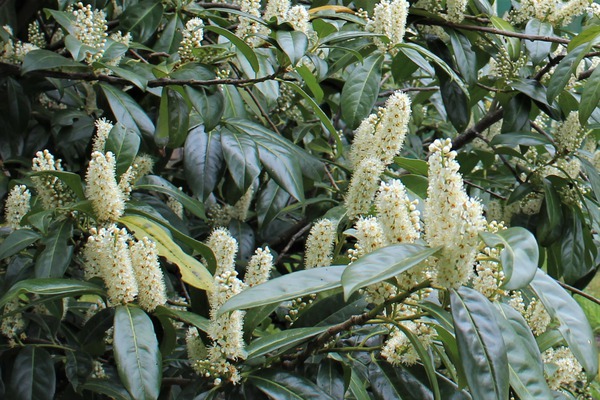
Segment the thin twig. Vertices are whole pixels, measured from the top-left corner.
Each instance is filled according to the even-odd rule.
[[[327,164],[325,164],[324,167],[326,173],[330,182],[337,192],[340,192],[340,189],[336,183],[331,173]]]
[[[599,305],[600,305],[600,299],[597,298],[574,287],[563,282],[557,280],[558,284],[564,288],[587,299]]]
[[[436,91],[440,89],[439,86],[429,86],[425,87],[409,87],[389,90],[379,93],[378,97],[385,97],[390,96],[396,92],[398,91],[405,92],[419,92]]]
[[[463,179],[464,183],[468,185],[476,188],[486,192],[493,196],[502,200],[506,201],[508,198],[490,190],[483,187],[475,183],[465,179]]]
[[[489,111],[480,121],[478,121],[475,125],[456,137],[453,141],[452,146],[454,150],[458,149],[462,147],[476,138],[478,134],[482,133],[486,129],[503,118],[504,112],[503,108],[499,108],[493,111]]]
[[[275,262],[275,265],[279,264],[280,262],[290,249],[293,244],[302,236],[312,227],[312,224],[308,224],[302,228],[297,232],[293,235],[281,252],[279,254]]]

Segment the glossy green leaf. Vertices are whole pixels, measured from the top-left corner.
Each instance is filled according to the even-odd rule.
[[[155,311],[155,315],[162,315],[170,317],[194,326],[204,332],[208,331],[210,323],[208,319],[192,312],[174,309],[164,306],[159,306]]]
[[[29,229],[18,229],[13,232],[7,237],[4,240],[0,246],[0,259],[5,259],[17,253],[26,248],[30,245],[34,243],[41,238],[41,235]]]
[[[433,395],[430,389],[415,377],[402,368],[393,366],[386,362],[377,361],[370,364],[368,369],[369,375],[369,380],[373,392],[377,400],[394,400],[398,399],[415,400],[423,400],[428,399],[433,400]]]
[[[156,400],[159,395],[162,376],[162,362],[157,340],[152,322],[143,310],[135,307],[121,306],[116,308],[114,324],[113,349],[115,360],[121,381],[134,400]]]
[[[80,281],[69,279],[28,279],[19,282],[12,286],[0,299],[0,307],[16,297],[24,293],[30,293],[42,296],[48,295],[51,296],[66,297],[84,294],[93,294],[104,295],[105,293],[102,288],[94,284],[84,281]]]
[[[144,0],[135,5],[135,7],[128,7],[119,18],[120,26],[122,30],[131,33],[135,41],[140,43],[144,43],[150,39],[157,29],[161,21],[163,13],[163,6],[161,2],[157,2],[153,0]]]
[[[351,129],[356,129],[362,120],[370,114],[378,96],[381,77],[381,69],[383,61],[383,57],[379,55],[374,55],[367,58],[350,73],[342,90],[340,104],[341,104],[342,116]]]
[[[594,377],[598,372],[598,351],[593,333],[584,313],[576,302],[556,281],[538,268],[536,275],[530,285],[544,305],[550,316],[557,319],[560,324],[558,328],[566,341],[568,346],[584,369],[588,377]]]
[[[449,33],[457,67],[463,77],[464,77],[465,81],[471,85],[477,81],[477,77],[476,54],[473,50],[469,39],[464,35],[458,31],[453,30],[449,30]]]
[[[154,139],[157,146],[162,147],[176,148],[181,146],[185,141],[188,133],[189,123],[189,116],[190,110],[186,101],[179,92],[169,87],[165,87],[162,92],[156,129],[154,133]]]
[[[130,95],[114,86],[103,83],[99,84],[117,121],[122,123],[126,127],[146,135],[152,135],[155,130],[154,125],[146,113],[133,99]]]
[[[301,76],[312,95],[317,103],[321,103],[323,100],[324,94],[323,90],[320,86],[315,75],[306,65],[302,64],[296,68],[296,72]]]
[[[260,307],[256,307],[251,309],[247,311],[244,317],[244,325],[243,329],[244,335],[244,339],[248,344],[251,340],[255,329],[260,326],[262,322],[266,320],[269,316],[271,314],[278,308],[279,304],[275,303],[276,304],[270,304]]]
[[[319,387],[333,398],[336,399],[340,399],[344,398],[345,389],[344,372],[341,364],[329,358],[326,358],[320,362],[317,374],[317,386]]]
[[[137,155],[141,141],[139,136],[135,131],[126,128],[121,124],[117,124],[112,129],[109,134],[105,144],[105,151],[111,151],[115,157],[117,166],[116,171],[118,177],[125,173],[129,167],[133,164],[134,160]]]
[[[343,273],[342,278],[342,282],[345,298],[348,299],[352,293],[363,287],[380,282],[398,275],[417,265],[441,249],[441,247],[431,248],[425,246],[414,244],[397,244],[378,249],[360,258],[349,265]]]
[[[272,279],[262,284],[249,288],[228,300],[219,310],[219,314],[239,309],[244,309],[276,303],[336,288],[341,286],[341,276],[346,266],[332,266],[299,271]]]
[[[508,398],[509,390],[509,372],[506,348],[498,325],[494,317],[495,312],[492,305],[485,296],[474,290],[466,287],[461,287],[460,289],[451,291],[451,305],[458,348],[468,384],[474,400],[489,400],[493,399],[504,400]]]
[[[269,180],[259,193],[257,197],[256,206],[259,226],[262,227],[268,224],[278,216],[280,212],[288,203],[291,196],[273,180]]]
[[[151,175],[141,178],[133,188],[137,190],[147,190],[165,194],[175,199],[183,205],[183,207],[201,219],[206,219],[206,217],[203,203],[185,194],[168,181],[158,176]]]
[[[600,26],[591,25],[585,29],[573,38],[568,45],[567,49],[569,52],[583,44],[595,44],[598,37],[600,37]]]
[[[598,108],[598,104],[600,104],[600,69],[596,67],[589,78],[587,80],[584,87],[580,102],[579,113],[579,119],[582,126],[586,126],[588,120],[594,111]]]
[[[495,146],[499,145],[520,146],[518,145],[527,146],[533,146],[551,144],[551,141],[546,137],[541,135],[528,132],[524,132],[520,133],[504,133],[494,136],[490,143],[491,145]]]
[[[296,199],[300,201],[304,201],[304,188],[301,168],[299,164],[290,152],[284,147],[272,142],[268,142],[258,139],[255,141],[257,145],[260,160],[271,178],[280,186]]]
[[[160,36],[153,47],[155,51],[159,52],[176,53],[183,37],[182,33],[184,26],[178,13],[174,13],[165,26]]]
[[[258,73],[260,69],[260,67],[258,59],[252,48],[247,45],[244,41],[228,30],[217,26],[212,25],[210,26],[205,26],[204,29],[206,31],[211,31],[215,33],[228,39],[244,56],[254,71]]]
[[[9,392],[12,393],[12,398],[20,400],[53,400],[56,388],[56,377],[53,360],[49,353],[41,347],[25,346],[19,353],[14,361],[9,388]]]
[[[221,146],[223,151],[223,155],[228,167],[229,172],[238,189],[243,193],[250,187],[259,175],[262,169],[260,162],[258,150],[254,141],[251,136],[232,132],[227,129],[221,129]]]
[[[537,243],[533,234],[524,228],[518,227],[513,227],[505,230],[501,230],[494,234],[490,233],[482,233],[480,234],[487,245],[492,247],[501,246],[500,259],[505,277],[503,288],[513,290],[525,287],[534,277],[538,268],[539,256],[539,251]]]
[[[205,200],[216,187],[224,161],[221,145],[220,133],[216,132],[212,132],[206,133],[202,125],[191,129],[187,138],[184,148],[184,172],[188,183],[191,189],[200,200]]]
[[[59,278],[63,276],[70,263],[73,252],[73,246],[69,243],[72,236],[73,226],[72,221],[68,219],[67,220],[59,221],[52,225],[48,234],[41,242],[46,246],[37,258],[35,266],[35,278]]]
[[[292,66],[295,66],[304,56],[308,47],[308,38],[303,32],[293,30],[295,31],[277,31],[275,34],[275,38],[278,44],[289,59]]]
[[[80,385],[85,382],[86,379],[93,370],[92,357],[87,353],[80,351],[67,351],[66,356],[65,371],[67,378],[72,385],[77,390]]]
[[[495,304],[498,315],[498,326],[500,327],[504,342],[506,346],[510,375],[509,379],[511,387],[522,400],[532,400],[546,398],[551,398],[551,392],[544,376],[544,370],[540,352],[537,345],[535,338],[523,316],[518,311],[505,304],[497,303]]]
[[[552,183],[548,179],[543,180],[544,195],[545,193],[541,217],[537,229],[537,236],[540,243],[544,246],[548,246],[557,240],[563,233],[563,222],[564,218],[562,209],[562,205],[559,193]]]
[[[428,165],[426,161],[418,159],[402,157],[394,157],[394,162],[395,164],[413,174],[424,176],[428,176]]]
[[[249,381],[274,400],[334,400],[329,395],[308,379],[288,372],[267,369],[260,371],[254,373],[248,377]]]
[[[124,387],[119,383],[112,380],[100,379],[88,379],[84,384],[79,387],[83,390],[88,390],[95,393],[99,393],[108,396],[113,399],[118,400],[131,400],[132,398]]]
[[[273,352],[273,355],[279,354],[284,351],[306,340],[324,332],[330,327],[325,325],[325,327],[295,328],[287,329],[283,331],[263,336],[255,340],[245,348],[248,354],[248,359],[259,357]]]
[[[547,88],[548,86],[547,95],[548,101],[553,101],[563,90],[571,77],[575,72],[579,64],[591,46],[590,44],[583,44],[573,49],[560,61],[548,82]]]
[[[512,37],[504,37],[508,53],[511,59],[512,60],[516,60],[519,58],[521,51],[521,43],[520,39]],[[492,16],[490,20],[494,27],[498,29],[511,32],[515,32],[514,27],[508,22],[500,17]]]
[[[55,52],[47,50],[40,49],[38,50],[32,50],[25,55],[21,69],[21,73],[25,74],[29,72],[40,70],[47,70],[55,68],[65,67],[83,69],[88,69],[89,67],[60,55]]]
[[[552,43],[538,40],[535,41],[525,40],[524,43],[527,50],[534,64],[538,64],[541,62],[550,54]],[[553,36],[553,29],[552,25],[546,22],[542,22],[535,18],[528,21],[524,32],[528,35],[549,36]]]
[[[218,125],[225,111],[225,99],[224,95],[230,93],[230,90],[236,90],[235,88],[229,89],[225,89],[223,91],[216,91],[211,94],[203,88],[199,88],[188,86],[184,87],[185,92],[193,107],[202,118],[206,131],[211,131]]]

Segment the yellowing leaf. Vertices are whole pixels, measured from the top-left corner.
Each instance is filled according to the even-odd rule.
[[[343,6],[331,5],[325,5],[327,6],[323,6],[312,8],[308,10],[309,14],[313,14],[318,12],[321,11],[325,11],[330,10],[339,13],[344,13],[355,14],[355,12],[351,9],[347,7]]]
[[[138,240],[145,236],[152,240],[156,243],[159,254],[178,266],[184,281],[189,284],[197,288],[208,290],[212,287],[213,281],[213,277],[203,264],[183,251],[171,238],[165,230],[155,223],[145,218],[131,215],[120,218],[119,222],[125,225],[132,232]]]

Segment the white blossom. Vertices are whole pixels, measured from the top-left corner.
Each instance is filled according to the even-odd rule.
[[[21,226],[21,222],[23,218],[31,209],[30,202],[31,198],[31,194],[25,185],[16,185],[10,191],[5,204],[5,216],[7,224],[11,229],[19,229]]]

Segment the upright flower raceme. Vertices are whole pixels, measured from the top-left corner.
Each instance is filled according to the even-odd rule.
[[[308,269],[318,267],[323,267],[330,266],[332,261],[332,254],[335,243],[337,223],[329,219],[325,218],[316,222],[311,229],[306,241],[305,250],[305,268]]]
[[[97,216],[99,221],[115,221],[119,219],[123,213],[125,208],[125,197],[116,180],[116,161],[112,152],[103,153],[94,151],[86,174],[86,196],[91,202],[94,210]]]
[[[74,201],[74,195],[70,189],[60,180],[56,177],[51,175],[32,176],[32,181],[35,188],[44,208],[48,210],[60,207]],[[37,152],[33,160],[32,170],[35,172],[52,171],[62,171],[61,159],[55,160],[53,155],[46,149],[42,152]]]
[[[101,59],[105,49],[108,28],[106,18],[104,12],[100,10],[93,10],[90,4],[84,6],[80,1],[73,13],[75,20],[73,24],[74,37],[91,50],[85,52],[85,59],[86,63],[90,64]]]
[[[9,227],[13,229],[20,229],[22,219],[30,210],[30,204],[31,194],[25,185],[16,185],[10,191],[5,204],[5,211],[6,221]]]
[[[203,30],[204,24],[202,19],[198,18],[191,18],[186,24],[185,28],[182,33],[183,37],[178,52],[182,61],[190,61],[197,60],[193,53],[193,50],[200,47],[203,39]]]
[[[211,249],[215,255],[217,263],[215,274],[216,277],[226,271],[235,271],[235,259],[238,249],[238,242],[230,234],[226,228],[218,228],[213,231],[208,240],[207,244]]]
[[[388,183],[381,183],[375,202],[378,213],[378,217],[386,235],[388,243],[412,243],[420,237],[420,213],[416,208],[418,201],[409,201],[404,185],[398,180],[393,180]]]
[[[373,13],[373,18],[368,20],[366,29],[375,33],[384,34],[389,40],[388,44],[378,38],[375,39],[375,42],[382,51],[388,51],[396,45],[403,42],[406,28],[406,22],[408,14],[409,3],[405,0],[392,0],[391,2],[387,0],[383,0],[375,6]]]
[[[357,167],[352,176],[345,200],[345,204],[347,209],[349,218],[353,219],[362,214],[368,213],[374,196],[380,181],[380,177],[385,168],[385,164],[375,157],[369,157],[360,162]]]
[[[256,286],[265,282],[269,279],[270,274],[273,267],[273,257],[268,247],[264,249],[260,248],[256,250],[254,255],[253,255],[248,263],[244,280],[245,285],[248,287]]]
[[[585,137],[585,130],[581,125],[579,121],[579,115],[577,111],[574,111],[569,114],[564,122],[555,130],[554,138],[557,149],[558,152],[564,154],[573,152],[579,149]]]
[[[166,304],[167,298],[164,276],[159,264],[158,255],[158,251],[155,243],[146,237],[144,237],[140,240],[130,245],[131,261],[138,286],[138,303],[144,309],[152,313],[157,306]]]
[[[96,130],[96,134],[93,140],[92,145],[92,151],[103,152],[105,151],[105,145],[109,135],[114,126],[112,123],[105,118],[102,118],[95,121]]]
[[[471,277],[475,263],[479,240],[478,235],[485,227],[482,204],[467,195],[463,186],[463,181],[459,171],[459,165],[455,159],[457,153],[451,150],[451,141],[447,138],[445,141],[437,140],[430,145],[428,198],[425,203],[424,221],[427,241],[431,247],[444,246],[435,264],[436,273],[434,279],[439,286],[450,288],[456,288],[466,283]]]

